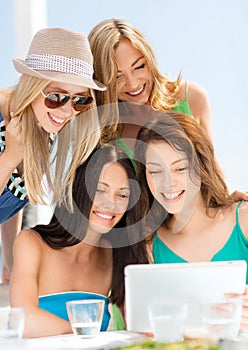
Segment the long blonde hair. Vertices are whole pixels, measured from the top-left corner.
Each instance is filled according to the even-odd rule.
[[[47,132],[38,125],[36,118],[31,105],[34,100],[40,93],[50,82],[50,81],[23,74],[21,76],[17,85],[6,91],[6,99],[9,106],[5,109],[11,112],[11,117],[18,117],[24,137],[23,177],[29,201],[34,204],[46,204],[47,201],[45,196],[48,192],[44,187],[44,179],[46,178],[49,189],[53,191],[54,199],[57,203],[62,203],[65,199],[65,188],[71,189],[77,167],[84,162],[98,143],[100,138],[100,128],[96,108],[92,108],[95,104],[75,117],[75,124],[72,129],[71,122],[67,123],[58,135],[57,145],[57,149],[52,160],[50,158],[50,154],[52,146],[51,134]],[[70,204],[72,196],[70,192],[67,194],[69,198],[69,207],[72,208]],[[68,165],[68,152],[71,148],[71,158]],[[51,163],[53,162],[55,171],[51,174]]]
[[[175,107],[179,92],[179,86],[181,78],[180,73],[175,81],[170,80],[169,77],[165,77],[159,72],[155,56],[151,47],[141,32],[127,21],[123,19],[114,18],[112,19],[106,19],[95,26],[91,31],[88,36],[89,41],[94,58],[94,75],[96,79],[103,82],[107,86],[107,90],[103,92],[96,91],[96,97],[97,105],[115,104],[117,101],[116,85],[117,69],[118,71],[115,55],[115,50],[121,40],[125,39],[129,40],[136,49],[140,51],[145,58],[152,73],[153,81],[153,89],[150,98],[150,103],[153,108],[164,111],[168,111]]]

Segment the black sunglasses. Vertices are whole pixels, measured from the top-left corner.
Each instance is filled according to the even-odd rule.
[[[42,96],[46,98],[44,102],[47,108],[54,109],[64,106],[70,99],[74,110],[79,112],[81,111],[94,100],[92,96],[88,96],[72,95],[61,93],[49,93],[47,96],[42,90],[41,92]]]

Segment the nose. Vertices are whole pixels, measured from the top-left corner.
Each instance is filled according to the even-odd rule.
[[[107,196],[106,192],[104,195],[97,199],[96,204],[102,209],[107,211],[114,212],[116,207],[116,204],[113,196],[109,194]]]
[[[133,90],[137,89],[139,85],[139,81],[137,77],[133,74],[131,73],[127,75],[126,80],[128,87]]]
[[[72,102],[71,98],[66,104],[60,107],[60,109],[64,111],[64,115],[65,113],[68,117],[68,115],[71,117],[75,114],[79,113],[75,111],[74,111],[72,103]]]

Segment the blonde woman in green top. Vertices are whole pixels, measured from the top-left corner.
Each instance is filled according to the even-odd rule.
[[[131,104],[147,105],[151,106],[154,110],[168,111],[173,109],[194,117],[197,121],[206,131],[208,135],[212,138],[210,118],[210,108],[207,93],[202,87],[195,83],[183,81],[180,75],[174,81],[160,73],[157,65],[156,58],[150,45],[141,32],[125,19],[115,18],[104,20],[95,26],[90,32],[88,37],[94,58],[94,74],[95,78],[103,82],[108,89],[102,93],[96,93],[96,99],[98,106],[114,104],[118,101],[124,102],[131,105],[125,106],[130,118],[129,122],[123,123],[122,115],[118,118],[118,107],[116,122],[119,123],[118,128],[118,134],[125,138],[136,138],[139,127],[145,122],[138,114],[136,109],[132,117]],[[109,127],[116,131],[117,123]],[[148,115],[145,121],[149,121],[149,115]]]

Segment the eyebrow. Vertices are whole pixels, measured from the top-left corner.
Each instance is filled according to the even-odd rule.
[[[144,56],[141,56],[135,60],[132,64],[131,67],[135,66],[137,64],[140,59],[144,58]],[[118,73],[122,72],[120,71],[122,70],[118,70]]]
[[[137,65],[137,63],[140,59],[144,58],[144,56],[140,56],[131,66],[133,67],[136,63]]]
[[[109,188],[110,187],[112,187],[106,183],[100,181],[99,180],[98,185],[100,184],[105,186]],[[120,187],[122,188],[118,188],[121,190],[130,190],[130,187]]]
[[[177,160],[172,162],[171,165],[174,165],[185,160],[189,160],[186,158],[181,158],[183,159],[179,159]],[[149,162],[147,162],[146,165],[150,165],[161,166],[161,163]]]

